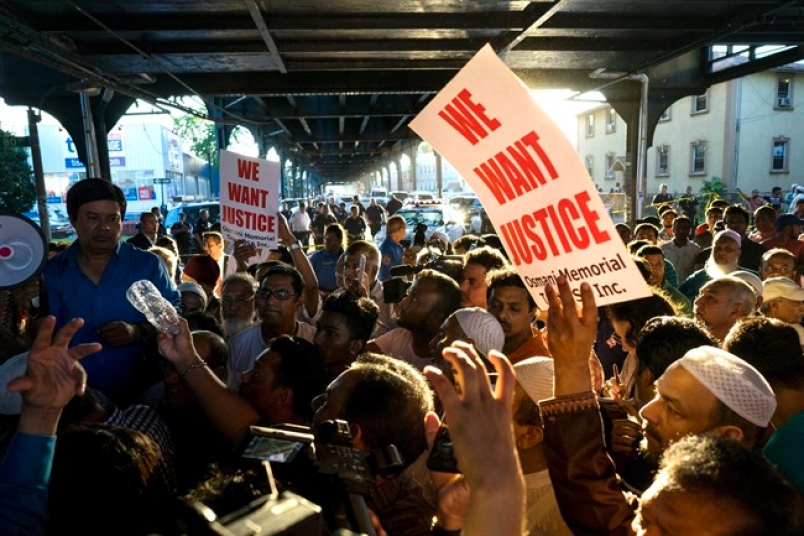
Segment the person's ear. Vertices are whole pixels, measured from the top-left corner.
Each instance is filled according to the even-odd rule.
[[[745,438],[745,433],[741,428],[735,425],[723,425],[712,428],[709,432],[710,434],[731,439],[739,443],[743,442]]]
[[[349,344],[349,351],[351,356],[358,356],[362,352],[365,345],[364,341],[357,339],[352,339]]]
[[[544,438],[544,431],[541,426],[531,425],[520,426],[524,433],[517,435],[516,440],[517,447],[521,450],[525,450],[533,448],[541,444]]]

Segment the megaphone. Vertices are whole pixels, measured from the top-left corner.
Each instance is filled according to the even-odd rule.
[[[0,290],[9,290],[27,283],[39,275],[48,259],[48,243],[43,231],[35,222],[25,216],[4,211],[0,211]]]

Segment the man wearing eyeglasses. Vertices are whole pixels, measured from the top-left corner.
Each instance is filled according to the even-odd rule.
[[[257,357],[268,348],[268,343],[277,336],[285,335],[313,342],[316,329],[310,324],[296,321],[296,316],[303,302],[304,283],[301,273],[293,267],[285,264],[277,264],[268,268],[261,280],[259,289],[255,294],[255,305],[262,321],[229,338],[229,361],[227,365],[227,385],[236,391],[239,387],[242,373],[252,368]]]
[[[239,333],[252,326],[255,320],[255,293],[257,285],[256,281],[247,273],[238,272],[227,277],[223,282],[220,314],[224,333],[227,339]]]

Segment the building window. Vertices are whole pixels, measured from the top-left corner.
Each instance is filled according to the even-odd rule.
[[[594,177],[593,172],[593,168],[594,160],[593,156],[589,155],[584,158],[585,166],[589,176],[593,178]]]
[[[698,141],[691,144],[691,156],[690,175],[706,175],[706,142],[702,141]]]
[[[789,139],[785,138],[774,138],[772,146],[771,173],[779,173],[788,172]]]
[[[703,113],[708,111],[708,99],[709,89],[706,92],[700,95],[694,96],[692,99],[692,107],[691,114],[696,114]]]
[[[664,111],[660,116],[658,120],[659,120],[659,122],[669,121],[671,118],[671,107],[667,107]]]
[[[595,124],[595,117],[593,113],[587,114],[586,119],[586,137],[593,137],[595,132],[594,130]]]
[[[669,146],[657,146],[656,155],[656,176],[658,177],[669,176]]]
[[[617,116],[616,112],[613,107],[609,107],[606,112],[606,125],[605,129],[607,134],[616,132],[616,124]]]
[[[776,109],[792,109],[792,94],[793,80],[789,77],[781,77],[777,79],[775,106]]]
[[[614,173],[613,169],[615,158],[614,154],[608,153],[610,154],[606,154],[605,161],[605,179],[614,179]]]

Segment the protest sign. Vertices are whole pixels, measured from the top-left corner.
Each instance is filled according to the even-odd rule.
[[[279,163],[256,158],[246,157],[223,149],[220,153],[220,178],[221,228],[223,236],[229,241],[243,239],[259,248],[276,248],[278,227],[277,218],[278,197],[280,178],[280,168]]]
[[[582,162],[569,142],[538,104],[524,85],[497,56],[487,44],[427,106],[409,126],[451,163],[476,192],[501,238],[512,261],[540,308],[547,308],[544,287],[555,284],[556,277],[563,274],[570,283],[576,298],[580,299],[580,284],[587,281],[593,289],[598,306],[648,296],[650,290],[629,256]]]

